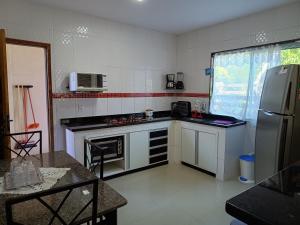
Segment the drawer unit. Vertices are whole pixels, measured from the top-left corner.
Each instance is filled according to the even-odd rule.
[[[163,153],[167,153],[168,149],[168,147],[166,146],[161,146],[163,147],[159,147],[151,149],[150,150],[150,156],[151,156]]]
[[[161,155],[150,158],[150,159],[149,163],[152,164],[164,161],[168,160],[167,159],[167,154],[163,154],[165,155]]]
[[[150,148],[153,147],[155,147],[165,145],[168,143],[168,138],[166,137],[165,137],[158,139],[154,140],[150,139]]]
[[[167,137],[168,135],[168,130],[166,129],[167,130],[162,130],[154,131],[150,132],[150,139],[162,137]]]
[[[160,162],[165,161],[168,159],[168,129],[162,129],[158,130],[154,130],[149,132],[149,138],[150,136],[149,143],[149,163],[152,164]]]

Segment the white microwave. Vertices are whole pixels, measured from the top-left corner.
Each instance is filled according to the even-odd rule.
[[[72,91],[78,92],[83,91],[95,91],[100,92],[107,91],[107,82],[106,80],[107,76],[102,74],[85,73],[81,73],[72,72],[69,76],[69,90]]]

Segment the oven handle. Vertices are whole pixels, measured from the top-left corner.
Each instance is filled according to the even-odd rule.
[[[117,140],[108,140],[110,141],[106,141],[92,142],[92,143],[97,145],[101,145],[110,144],[116,143],[119,141]]]

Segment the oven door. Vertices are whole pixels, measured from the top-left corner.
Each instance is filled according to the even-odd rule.
[[[104,155],[104,161],[107,161],[124,157],[124,136],[120,136],[116,137],[112,137],[90,140],[99,147],[103,147],[105,148]],[[92,163],[101,162],[101,150],[100,152],[98,148],[92,146],[91,151],[91,161]]]

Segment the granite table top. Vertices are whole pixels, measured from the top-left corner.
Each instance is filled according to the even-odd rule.
[[[73,158],[63,151],[58,151],[51,153],[45,153],[41,155],[32,156],[25,158],[30,160],[38,167],[72,168],[52,187],[54,188],[86,181],[96,178],[93,174]],[[104,215],[117,209],[127,204],[127,200],[103,181],[99,180],[98,187],[98,203],[97,212],[98,216]],[[50,212],[41,206],[38,202],[30,201],[24,205],[20,204],[20,207],[16,207],[17,213],[14,212],[17,216],[18,221],[21,220],[23,224],[29,224],[34,225],[41,224],[47,224],[46,219],[49,221],[48,217]],[[82,191],[76,191],[70,195],[70,196],[60,211],[61,215],[72,218],[72,216],[77,214],[78,212],[86,202],[87,198]],[[18,197],[20,195],[4,194],[0,194],[0,225],[6,225],[5,204],[7,199]],[[9,171],[11,161],[7,160],[0,160],[0,176],[4,176],[5,172]],[[77,220],[82,222],[91,220],[91,207],[88,207],[80,216]],[[56,201],[52,198],[47,200],[49,200],[51,204],[53,201],[53,208],[60,203]],[[57,219],[57,224],[60,224]],[[30,220],[26,221],[28,217]],[[86,188],[92,188],[91,186]]]
[[[232,216],[250,225],[254,224],[265,225],[300,225],[300,163],[296,163],[253,187],[246,191],[232,198],[226,202],[226,211]]]

